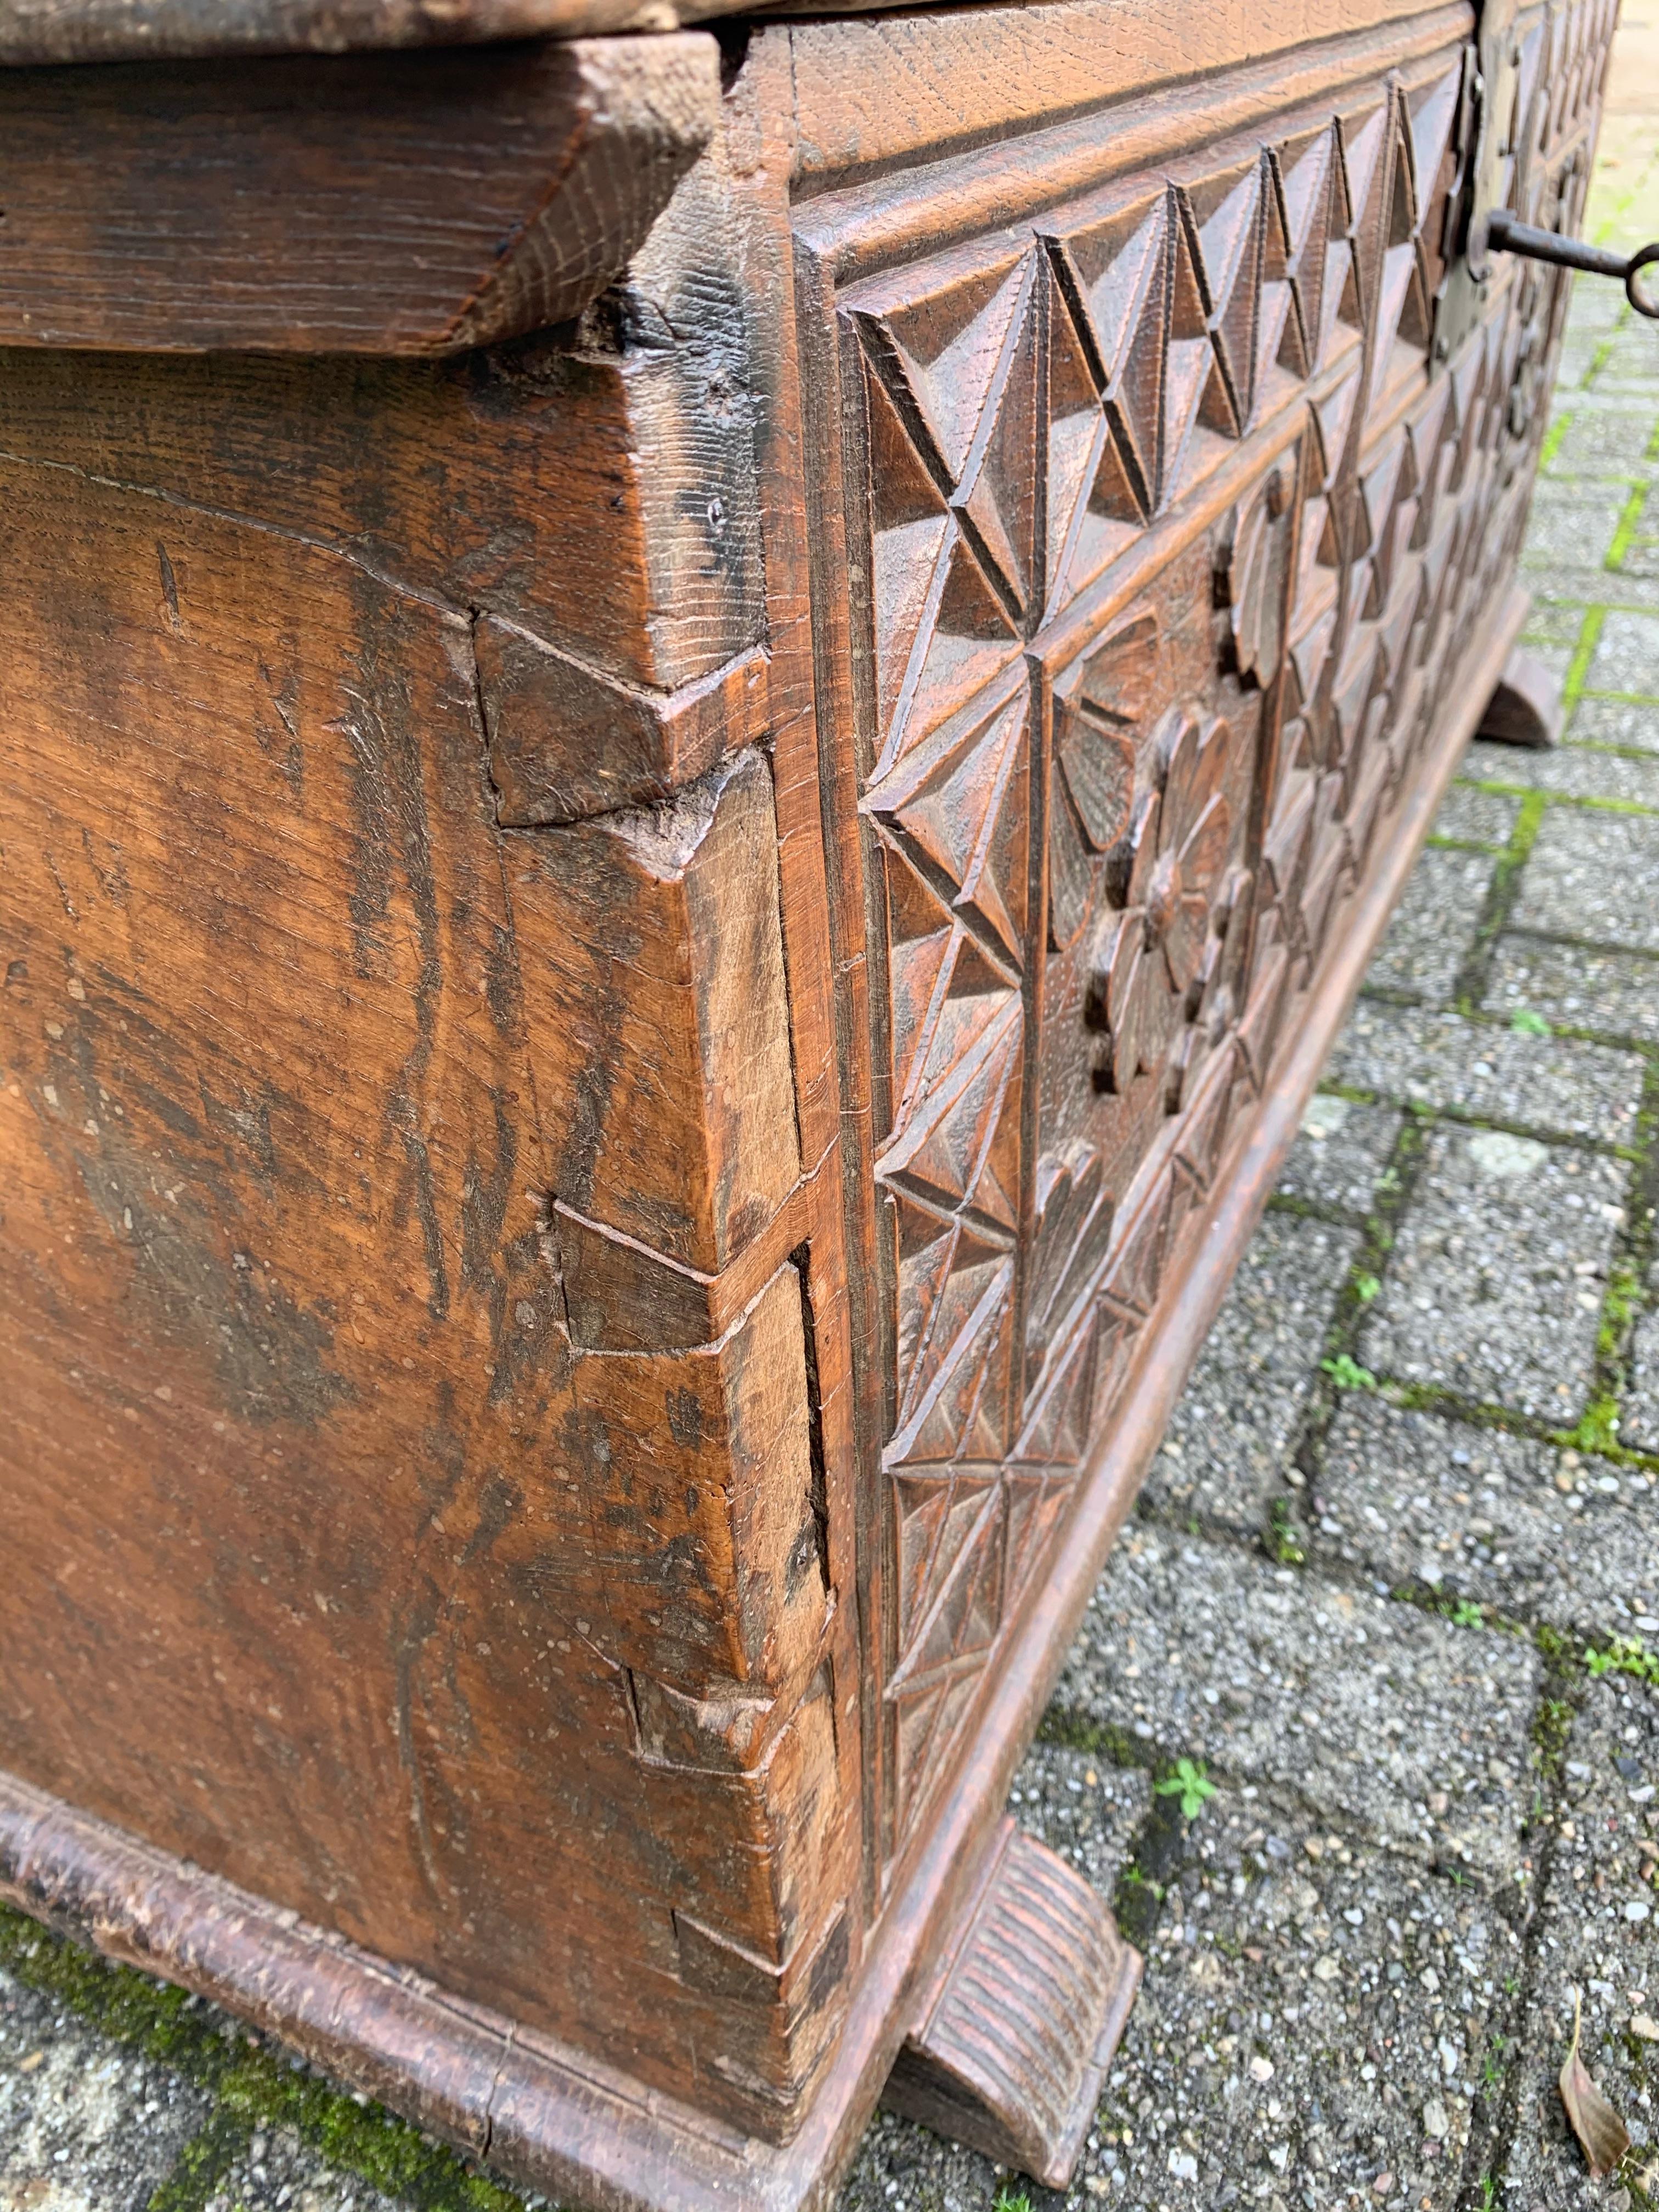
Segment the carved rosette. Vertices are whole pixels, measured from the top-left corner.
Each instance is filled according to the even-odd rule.
[[[854,545],[866,546],[870,668],[859,725],[872,969],[872,1086],[886,1319],[884,1705],[887,1850],[896,1854],[1045,1556],[1239,1120],[1265,1085],[1288,1021],[1428,739],[1457,660],[1517,549],[1538,414],[1559,331],[1562,285],[1547,273],[1500,276],[1486,319],[1441,367],[1432,358],[1450,191],[1464,157],[1463,48],[1454,46],[1246,143],[1204,149],[999,237],[861,280],[840,301],[862,415],[849,454]],[[1610,0],[1581,0],[1528,31],[1510,202],[1523,216],[1576,205]]]

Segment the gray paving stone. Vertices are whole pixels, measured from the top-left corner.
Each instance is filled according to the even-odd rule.
[[[267,2128],[254,2133],[244,2154],[232,2162],[205,2201],[204,2212],[391,2212],[395,2202],[361,2179],[330,2165],[291,2128]]]
[[[1570,733],[1573,740],[1627,747],[1650,752],[1659,752],[1659,705],[1636,702],[1588,698],[1580,700],[1572,712]]]
[[[1454,2205],[1493,2025],[1520,1966],[1520,1942],[1491,1900],[1261,1796],[1220,1791],[1190,1829],[1188,1863],[1165,1894],[1145,1987],[1111,2072],[1077,2200],[1219,2212],[1236,2205],[1408,2208]]]
[[[1551,478],[1583,474],[1640,477],[1659,466],[1650,454],[1654,428],[1652,408],[1585,406],[1581,404],[1570,409],[1568,425],[1556,449],[1548,474]]]
[[[1656,354],[1659,347],[1650,325],[1636,327],[1627,325],[1620,326],[1607,340],[1607,354],[1595,380],[1597,391],[1614,400],[1626,396],[1634,400],[1650,395],[1656,371]]]
[[[1361,1001],[1330,1055],[1326,1080],[1397,1101],[1557,1133],[1620,1143],[1632,1136],[1640,1101],[1644,1064],[1635,1054],[1571,1038],[1534,1036],[1471,1022],[1461,1016]]]
[[[208,2096],[171,2071],[85,2028],[56,2002],[0,1971],[0,2205],[7,2212],[141,2212],[210,2110]]]
[[[1471,1133],[1442,1126],[1430,1135],[1413,1196],[1400,1224],[1382,1291],[1361,1326],[1358,1356],[1364,1365],[1407,1382],[1425,1382],[1571,1425],[1589,1395],[1601,1304],[1615,1227],[1622,1218],[1628,1171],[1624,1163],[1495,1133]]]
[[[1304,1115],[1301,1130],[1281,1172],[1278,1190],[1283,1196],[1342,1208],[1360,1217],[1370,1213],[1379,1177],[1386,1169],[1398,1137],[1402,1115],[1392,1109],[1352,1103],[1336,1096],[1320,1094],[1311,1100]]]
[[[1659,1452],[1659,1311],[1650,1310],[1639,1317],[1633,1329],[1627,1360],[1626,1386],[1620,1400],[1620,1443],[1643,1451]]]
[[[1650,1476],[1517,1436],[1459,1423],[1425,1411],[1402,1411],[1367,1393],[1346,1394],[1325,1440],[1322,1469],[1307,1504],[1309,1558],[1400,1586],[1418,1582],[1514,1616],[1544,1619],[1563,1627],[1634,1633],[1636,1619],[1659,1615],[1659,1489]]]
[[[1316,1220],[1278,1213],[1262,1221],[1169,1425],[1166,1439],[1147,1477],[1142,1498],[1148,1510],[1185,1519],[1191,1515],[1250,1534],[1262,1528],[1269,1501],[1282,1487],[1337,1294],[1359,1246],[1358,1235]]]
[[[1535,789],[1569,799],[1602,799],[1659,810],[1659,758],[1638,757],[1602,746],[1572,742],[1532,755],[1531,783]]]
[[[1462,781],[1452,785],[1442,803],[1432,828],[1435,836],[1500,848],[1507,843],[1519,813],[1520,800],[1479,790]]]
[[[1592,278],[1582,280],[1571,275],[1565,280],[1571,289],[1568,328],[1575,335],[1592,334],[1598,337],[1619,326],[1626,317],[1627,305],[1616,287]]]
[[[1484,1005],[1492,1012],[1509,1017],[1524,1007],[1555,1024],[1602,1030],[1610,1035],[1659,1043],[1659,963],[1651,955],[1617,952],[1595,952],[1540,939],[1506,935],[1498,940]],[[1632,1133],[1633,1112],[1625,1112],[1608,1133],[1623,1141]]]
[[[1554,806],[1548,811],[1521,877],[1519,893],[1509,917],[1514,927],[1628,948],[1659,951],[1659,819]]]
[[[1607,614],[1586,675],[1584,689],[1592,692],[1613,693],[1650,699],[1659,697],[1659,617],[1612,608]]]
[[[1009,1791],[1008,1805],[1021,1826],[1073,1864],[1102,1895],[1110,1898],[1134,1833],[1152,1807],[1152,1776],[1143,1768],[1118,1766],[1097,1755],[1041,1742],[1031,1747]]]
[[[1566,1744],[1561,1808],[1543,1900],[1535,1977],[1520,2040],[1518,2120],[1498,2201],[1506,2212],[1606,2212],[1632,2195],[1615,2183],[1593,2183],[1563,2114],[1556,2080],[1571,2041],[1575,1994],[1582,2005],[1581,2057],[1632,2135],[1636,2173],[1651,2165],[1659,2124],[1659,2047],[1632,2023],[1659,2018],[1659,1898],[1653,1871],[1659,1860],[1659,1692],[1625,1677],[1609,1676],[1589,1684]]]
[[[1451,997],[1459,969],[1474,939],[1496,864],[1493,855],[1430,848],[1421,853],[1365,979],[1370,986],[1408,993],[1429,1003],[1443,1003]]]
[[[1457,1856],[1492,1880],[1511,1880],[1519,1863],[1537,1659],[1515,1639],[1464,1629],[1380,1597],[1340,1589],[1225,1547],[1189,1540],[1142,1522],[1127,1528],[1107,1565],[1055,1692],[1058,1705],[1161,1753],[1204,1759],[1229,1780],[1292,1790],[1313,1819],[1343,1825],[1419,1857]]]
[[[1528,617],[1522,638],[1533,649],[1541,651],[1547,647],[1565,651],[1569,657],[1577,646],[1584,623],[1585,607],[1565,594],[1547,596],[1540,592],[1535,594]]]
[[[1532,523],[1521,564],[1523,571],[1541,571],[1547,575],[1564,564],[1593,569],[1601,566],[1630,495],[1626,484],[1541,478],[1534,493]]]

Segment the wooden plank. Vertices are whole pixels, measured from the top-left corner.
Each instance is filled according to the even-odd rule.
[[[683,24],[734,13],[835,15],[908,5],[910,0],[792,0],[757,12],[740,0],[8,0],[0,12],[0,66],[178,58],[389,50],[545,37],[570,39],[632,32],[665,32]]]
[[[808,175],[866,168],[927,149],[995,144],[1005,169],[1018,178],[1002,141],[1009,132],[1048,125],[1133,93],[1139,100],[1155,92],[1359,28],[1349,0],[1226,0],[1226,5],[1194,8],[1177,0],[1045,0],[1042,5],[991,10],[962,7],[792,27],[799,173]],[[1359,21],[1368,28],[1420,13],[1423,0],[1374,0]],[[1209,103],[1208,89],[1194,84],[1185,100],[1190,112]]]
[[[447,53],[0,71],[0,140],[8,149],[7,219],[0,240],[0,343],[53,347],[410,355],[455,351],[575,317],[623,269],[711,133],[719,100],[718,50],[705,34],[471,49]]]
[[[550,1178],[536,1101],[571,1093],[578,1037],[598,1017],[566,976],[564,1026],[526,1012],[521,961],[556,967],[577,932],[550,867],[515,912],[495,816],[468,621],[397,590],[332,550],[69,474],[5,465],[0,622],[9,683],[0,726],[0,1152],[7,1259],[0,1272],[0,1540],[8,1591],[0,1643],[0,1765],[531,2028],[603,2051],[623,2020],[635,2077],[764,2136],[791,2110],[834,2027],[835,2005],[799,1991],[844,1902],[835,1736],[817,1662],[826,1618],[800,1280],[785,1263],[716,1345],[626,1358],[573,1354],[545,1233]],[[699,1000],[714,1054],[764,1018],[789,1119],[769,785],[750,753],[732,818],[698,849],[727,924],[725,992]],[[770,1980],[736,2008],[707,1985],[710,1942],[765,1960]],[[772,986],[734,1020],[729,995],[769,914]],[[692,1034],[680,1064],[716,1116],[736,1111],[743,1070],[710,1084]],[[669,893],[645,957],[670,975],[691,955]],[[757,1219],[741,1175],[718,1231],[740,1240]],[[576,843],[618,844],[612,829],[546,831],[577,878]],[[764,1174],[787,1191],[794,1158],[775,1137]],[[688,1968],[675,1915],[701,1929]],[[682,1164],[659,1133],[659,1176]]]

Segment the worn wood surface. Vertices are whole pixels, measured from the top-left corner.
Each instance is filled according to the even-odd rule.
[[[458,350],[576,317],[624,267],[711,134],[719,103],[718,57],[711,38],[687,35],[476,48],[445,53],[0,71],[0,134],[9,159],[0,274],[0,344],[131,349],[428,354]]]
[[[440,362],[11,351],[0,394],[7,697],[0,709],[1,1331],[8,1352],[0,1539],[22,1600],[0,1620],[0,1843],[12,1892],[184,1975],[540,2185],[615,2204],[823,2202],[906,2033],[926,2028],[1051,1669],[1294,1127],[1296,1107],[1516,627],[1508,592],[1561,315],[1555,276],[1510,270],[1466,339],[1437,359],[1434,324],[1467,146],[1467,8],[1357,26],[1273,17],[1295,55],[1243,61],[1223,16],[1184,87],[1133,94],[1088,0],[852,27],[840,86],[823,26],[771,24],[732,48],[718,128],[614,288],[562,329]],[[1585,0],[1521,16],[1516,212],[1575,221],[1612,11]],[[1057,2174],[1076,2111],[1039,2071],[1005,2139]],[[1014,26],[1030,67],[972,76],[966,35]]]

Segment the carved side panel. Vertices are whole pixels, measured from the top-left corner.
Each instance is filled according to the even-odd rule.
[[[1466,43],[1454,42],[1368,82],[1334,68],[1332,95],[1243,139],[1206,143],[1201,114],[1159,173],[1114,177],[1103,119],[1098,184],[1019,229],[922,251],[952,220],[945,182],[915,203],[918,258],[844,283],[835,301],[855,622],[853,662],[869,951],[874,1195],[884,1304],[878,1510],[883,1729],[877,1780],[890,1864],[945,1771],[987,1672],[1058,1537],[1078,1479],[1348,896],[1365,875],[1380,825],[1422,761],[1460,656],[1497,602],[1517,546],[1563,295],[1548,274],[1504,272],[1468,343],[1437,367],[1433,329],[1467,130]],[[1525,80],[1511,173],[1516,207],[1576,212],[1612,8],[1589,0],[1524,20]],[[874,247],[851,191],[840,234],[814,229],[815,250],[843,270],[892,250],[890,187]]]

